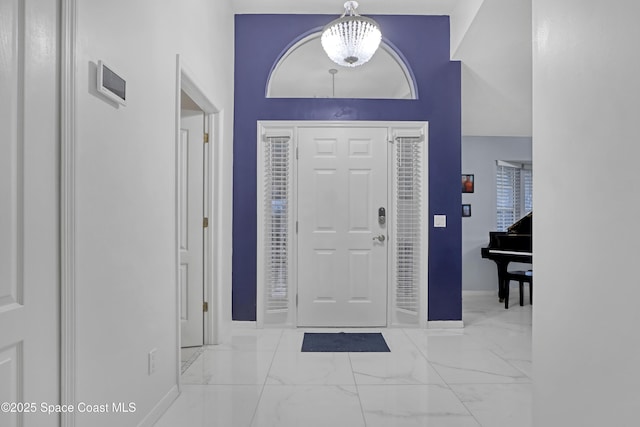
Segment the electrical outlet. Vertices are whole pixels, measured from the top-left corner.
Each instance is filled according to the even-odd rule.
[[[152,349],[148,354],[148,375],[151,375],[155,373],[156,369],[156,353],[157,349]]]

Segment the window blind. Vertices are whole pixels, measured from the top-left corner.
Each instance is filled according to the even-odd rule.
[[[290,192],[291,188],[290,175],[291,162],[290,155],[290,137],[267,137],[265,142],[264,169],[264,215],[265,287],[265,314],[274,314],[280,312],[287,312],[289,307],[289,267],[291,247],[290,230],[291,213],[290,206]]]
[[[419,302],[419,294],[421,275],[421,258],[422,254],[421,241],[422,191],[422,155],[423,145],[418,137],[397,137],[395,147],[396,152],[395,207],[395,254],[394,258],[395,278],[395,305],[396,309],[405,313],[417,316],[420,307]]]
[[[524,196],[523,200],[524,206],[524,214],[532,211],[533,207],[533,179],[532,174],[533,174],[531,169],[522,169],[521,172],[523,184],[524,192]]]
[[[497,231],[506,231],[508,227],[533,209],[533,189],[532,170],[527,168],[507,165],[498,163],[496,173],[496,225]]]

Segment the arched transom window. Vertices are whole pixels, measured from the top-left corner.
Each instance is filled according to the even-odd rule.
[[[303,38],[289,48],[280,58],[273,68],[268,82],[266,94],[267,98],[355,98],[378,99],[417,99],[417,92],[413,78],[409,69],[395,49],[383,40],[379,49],[370,61],[362,66],[353,68],[342,67],[331,61],[323,51],[320,41],[320,31]]]

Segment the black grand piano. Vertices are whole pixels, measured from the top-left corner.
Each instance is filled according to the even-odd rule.
[[[505,289],[509,282],[506,278],[507,268],[510,262],[532,263],[532,211],[510,226],[506,232],[490,232],[490,241],[488,246],[481,249],[481,257],[492,260],[496,263],[498,271],[498,281],[499,301],[503,303]]]

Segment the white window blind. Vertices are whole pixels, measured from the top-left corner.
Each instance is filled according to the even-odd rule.
[[[289,268],[291,247],[290,230],[291,213],[290,204],[291,178],[290,137],[266,137],[264,152],[264,214],[264,250],[265,270],[264,274],[265,308],[265,321],[270,314],[285,313],[289,310]]]
[[[498,162],[496,173],[496,225],[497,231],[506,231],[508,227],[533,209],[533,191],[532,170],[523,166],[515,166]]]
[[[420,138],[414,137],[400,137],[396,139],[395,150],[396,173],[395,182],[395,220],[394,275],[395,279],[394,302],[397,311],[414,316],[416,322],[420,306],[419,297],[422,258],[421,237],[422,195],[422,157],[423,144]]]
[[[525,214],[533,210],[533,179],[532,174],[533,174],[531,169],[522,169],[521,173],[523,184],[524,191],[523,195],[524,211]]]

